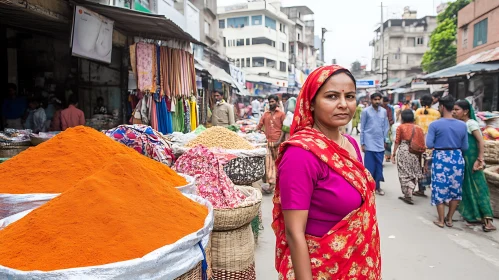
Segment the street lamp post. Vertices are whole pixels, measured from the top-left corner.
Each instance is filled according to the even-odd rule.
[[[329,32],[331,32],[326,29],[327,28],[322,28],[321,46],[321,60],[324,61],[325,61],[324,52],[324,47],[325,39],[324,37],[325,33]]]

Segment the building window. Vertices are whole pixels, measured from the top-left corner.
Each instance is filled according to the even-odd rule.
[[[399,53],[395,53],[393,57],[394,57],[394,60],[399,60],[400,58],[400,54]]]
[[[251,42],[249,38],[246,39],[246,44],[247,46],[251,45]]]
[[[276,20],[273,19],[269,17],[265,16],[265,27],[266,27],[276,30]]]
[[[297,40],[300,41],[301,39],[301,34],[299,33],[297,33]]]
[[[241,67],[244,68],[245,66],[245,60],[243,57],[241,60]]]
[[[474,34],[473,47],[476,47],[487,43],[488,22],[488,19],[485,19],[481,21],[474,25]]]
[[[204,29],[205,35],[210,36],[211,32],[210,33],[211,29],[210,22],[209,24],[206,20],[204,24]]]
[[[411,37],[407,38],[408,42],[407,40],[407,46],[410,47],[414,47],[416,46],[416,42],[415,37]]]
[[[239,17],[235,18],[228,18],[227,21],[227,26],[231,28],[244,28],[242,27],[248,26],[249,21],[249,17]]]
[[[246,58],[246,67],[251,67],[251,58]]]
[[[283,72],[286,72],[286,62],[280,62],[280,69],[279,70]]]
[[[252,66],[255,67],[264,67],[264,64],[265,58],[261,57],[253,57],[252,62],[253,60],[253,62]]]
[[[236,67],[240,67],[240,59],[236,59],[235,64]]]
[[[262,16],[260,15],[258,16],[252,16],[251,19],[252,21],[252,25],[262,25]]]
[[[467,48],[468,36],[468,26],[466,26],[463,28],[462,41],[462,48],[465,49]]]
[[[286,52],[286,43],[281,43],[280,46],[281,44],[280,49],[281,52]]]
[[[286,25],[282,23],[280,23],[279,26],[279,31],[286,34]]]
[[[220,29],[224,29],[225,27],[225,20],[223,19],[224,20],[219,20],[219,27]]]
[[[266,44],[270,46],[275,47],[275,41],[262,37],[252,38],[252,45],[265,44]]]
[[[236,42],[236,46],[244,46],[245,40],[243,39],[237,39]]]
[[[223,43],[224,47],[227,47],[227,40],[225,36],[223,39]]]
[[[275,60],[267,59],[266,58],[267,62],[267,67],[272,68],[274,68],[275,70],[276,66],[276,62]]]
[[[418,37],[417,40],[417,45],[420,46],[424,45],[424,38],[422,37]]]
[[[294,44],[290,43],[289,44],[289,50],[290,54],[294,54],[295,53],[295,49]]]

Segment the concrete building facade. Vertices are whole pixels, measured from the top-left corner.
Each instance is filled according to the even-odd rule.
[[[275,86],[282,87],[287,87],[288,82],[289,44],[289,35],[290,27],[295,23],[288,19],[287,15],[281,11],[280,1],[259,1],[220,7],[218,7],[218,26],[222,33],[224,38],[223,43],[226,48],[226,55],[234,61],[236,67],[241,67],[245,73],[247,81],[265,83]]]
[[[457,64],[476,54],[499,47],[499,0],[475,0],[459,11],[458,16],[457,49]]]
[[[307,74],[314,70],[317,66],[317,61],[314,37],[315,22],[314,21],[314,14],[312,10],[306,6],[295,6],[282,8],[281,11],[285,13],[294,23],[290,28],[289,37],[289,51],[291,70],[297,69]]]
[[[428,16],[421,18],[416,18],[416,13],[406,8],[405,12],[401,19],[389,19],[383,23],[384,28],[383,37],[381,34],[381,27],[375,30],[376,35],[374,39],[371,43],[373,50],[372,69],[377,73],[384,73],[383,81],[394,79],[402,79],[409,76],[413,76],[422,72],[421,62],[424,54],[429,48],[429,43],[431,34],[438,24],[435,16]],[[381,40],[385,41],[382,49]],[[380,67],[383,63],[383,69]]]

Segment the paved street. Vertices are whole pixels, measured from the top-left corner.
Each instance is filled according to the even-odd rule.
[[[396,166],[390,163],[385,163],[385,177],[386,181],[382,186],[387,194],[383,197],[377,197],[377,205],[382,249],[383,279],[401,279],[405,280],[436,279],[499,279],[499,232],[485,234],[479,227],[469,228],[462,222],[454,222],[454,228],[439,229],[432,222],[436,216],[436,209],[430,205],[429,198],[423,198],[415,197],[415,205],[408,205],[397,199],[401,194],[397,174]],[[262,207],[264,224],[265,228],[260,238],[256,253],[256,261],[257,279],[277,279],[277,275],[274,269],[274,235],[270,226],[271,220],[272,200],[271,196],[265,196]],[[460,218],[457,213],[455,219]]]

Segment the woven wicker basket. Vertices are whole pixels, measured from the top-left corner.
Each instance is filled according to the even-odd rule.
[[[254,262],[254,256],[255,248],[253,234],[250,223],[247,225],[232,231],[212,232],[212,262],[213,280],[256,280]]]
[[[263,178],[265,174],[265,157],[258,156],[260,157],[239,157],[231,160],[224,166],[224,170],[233,183],[237,185],[249,185]]]
[[[495,164],[499,163],[499,141],[487,140],[486,139],[484,146],[484,158],[485,162],[491,164]]]
[[[494,217],[499,218],[499,172],[499,166],[491,166],[493,167],[486,168],[484,171],[485,176],[489,187],[490,195],[490,199]]]
[[[14,142],[16,143],[4,142],[0,143],[0,158],[10,158],[15,156],[21,152],[27,149],[31,146],[31,141],[26,141],[22,142]]]
[[[174,280],[202,280],[202,268],[201,261],[196,267],[179,277]]]
[[[222,231],[233,230],[241,227],[251,223],[251,222],[258,214],[261,205],[262,195],[260,191],[252,187],[244,186],[236,186],[235,188],[240,190],[246,197],[254,195],[256,198],[256,202],[251,205],[236,208],[226,209],[214,209],[214,224],[213,231]]]

